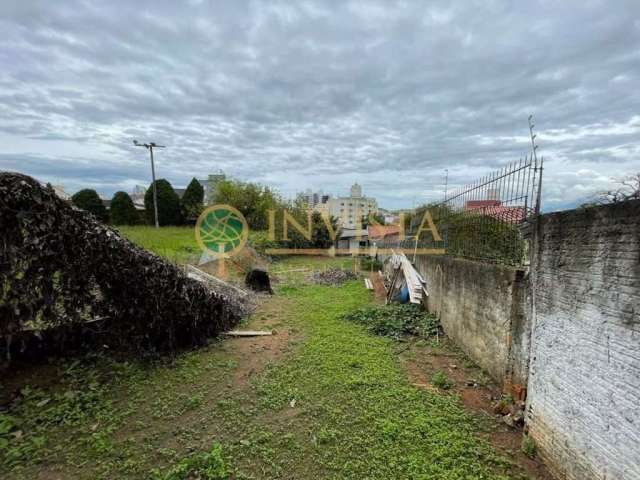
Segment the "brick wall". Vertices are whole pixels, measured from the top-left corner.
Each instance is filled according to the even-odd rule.
[[[555,213],[543,216],[538,227],[531,278],[534,301],[532,320],[532,342],[527,413],[528,429],[546,462],[558,478],[576,480],[640,480],[640,202]]]

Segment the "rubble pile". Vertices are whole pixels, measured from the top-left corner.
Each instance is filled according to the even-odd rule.
[[[57,196],[51,186],[44,187],[31,177],[0,171],[0,281],[3,287],[0,302],[0,353],[6,356],[19,353],[26,355],[41,352],[66,352],[76,347],[94,345],[138,351],[171,351],[180,347],[204,344],[207,339],[233,327],[241,319],[239,309],[221,293],[215,291],[202,282],[190,278],[176,266],[133,244],[86,212],[79,210]]]
[[[325,285],[339,285],[349,280],[357,279],[357,275],[353,272],[349,270],[344,270],[336,268],[332,268],[326,270],[313,272],[310,276],[310,281],[313,283]]]

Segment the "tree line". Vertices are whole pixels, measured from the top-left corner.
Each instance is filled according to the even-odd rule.
[[[94,189],[81,189],[70,198],[75,206],[91,213],[102,222],[108,222],[115,225],[133,225],[137,224],[154,223],[153,188],[153,182],[144,195],[144,211],[137,210],[130,195],[123,191],[116,192],[111,199],[109,210]],[[193,178],[181,199],[167,179],[160,179],[156,181],[158,209],[158,218],[160,225],[180,225],[194,223],[203,209],[204,189],[198,180]]]
[[[330,232],[324,220],[318,212],[309,213],[309,208],[301,199],[285,200],[274,189],[255,183],[228,179],[217,182],[214,194],[210,200],[210,204],[225,204],[233,206],[243,214],[252,232],[257,248],[285,247],[290,248],[329,248],[333,243]],[[129,194],[120,190],[113,195],[108,211],[95,190],[84,189],[71,196],[74,205],[95,215],[99,220],[117,225],[154,224],[153,182],[146,191],[144,199],[144,211],[137,210]],[[204,188],[194,177],[181,199],[167,179],[158,179],[156,183],[158,210],[158,218],[160,226],[177,225],[193,225],[204,208]],[[306,229],[311,222],[311,239],[307,238],[294,228],[288,228],[288,240],[283,240],[283,211],[285,211]],[[270,211],[275,211],[275,229],[277,240],[271,239],[267,233],[269,229]],[[336,236],[340,234],[337,219],[329,218],[330,226]]]

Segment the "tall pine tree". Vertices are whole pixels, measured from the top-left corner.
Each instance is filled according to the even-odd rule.
[[[138,223],[139,217],[131,197],[126,192],[120,191],[115,193],[111,201],[110,208],[110,213],[111,223],[118,225],[133,225]]]
[[[182,223],[182,218],[180,206],[180,201],[179,197],[169,182],[165,179],[158,179],[156,181],[158,208],[158,218],[160,226],[169,225],[178,225]],[[149,222],[154,225],[154,211],[153,188],[153,182],[145,193],[144,201],[146,214]]]
[[[82,189],[72,196],[72,202],[79,208],[95,215],[100,221],[105,222],[108,220],[108,214],[105,206],[95,190],[91,189]]]
[[[181,200],[182,215],[185,220],[191,223],[195,222],[203,209],[204,189],[200,182],[194,177],[189,184]]]

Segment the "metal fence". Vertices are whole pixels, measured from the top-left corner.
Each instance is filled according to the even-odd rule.
[[[543,158],[538,159],[535,154],[508,165],[470,184],[450,192],[442,203],[424,207],[417,211],[411,222],[411,236],[402,242],[404,249],[444,248],[447,255],[515,266],[522,265],[527,259],[527,247],[522,235],[522,227],[538,215],[540,207],[541,179],[543,167]],[[442,240],[435,239],[430,231],[417,234],[427,208],[439,232]]]

